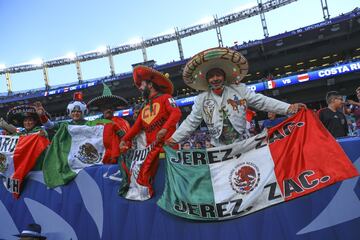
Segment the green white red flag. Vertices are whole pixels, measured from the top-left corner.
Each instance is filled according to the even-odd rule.
[[[44,160],[43,168],[45,183],[51,188],[66,184],[70,181],[75,178],[79,171],[86,167],[102,164],[115,163],[119,155],[119,138],[116,134],[116,126],[111,123],[93,126],[77,125],[70,125],[66,123],[63,123],[55,135]]]
[[[35,165],[37,161],[41,155],[46,149],[49,144],[50,143],[48,139],[44,137],[37,134],[31,134],[33,135],[21,136],[16,136],[0,135],[0,175],[3,179],[4,184],[7,190],[14,194],[14,198],[18,198],[22,189],[23,182],[25,178],[28,173]]]
[[[240,142],[225,146],[202,150],[176,151],[168,147],[164,147],[167,159],[166,170],[166,180],[164,192],[158,202],[159,206],[170,213],[182,217],[195,220],[222,220],[240,217],[281,202],[287,201],[313,192],[342,180],[360,175],[340,146],[310,110],[301,110],[300,112],[266,132]]]

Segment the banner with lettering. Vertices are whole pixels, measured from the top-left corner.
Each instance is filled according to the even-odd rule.
[[[194,220],[222,220],[240,217],[272,205],[305,195],[339,181],[359,175],[356,169],[336,141],[322,125],[312,111],[304,109],[268,131],[243,141],[225,146],[201,150],[177,151],[165,146],[167,161],[165,191],[157,203],[161,208],[177,216]]]
[[[122,181],[120,185],[119,194],[123,197],[127,199],[134,200],[143,201],[151,198],[154,192],[152,185],[153,179],[154,176],[158,167],[159,155],[162,147],[152,144],[147,147],[142,149],[130,149],[124,154],[120,155],[120,170],[122,174]]]
[[[48,139],[44,137],[37,134],[31,134],[33,135],[21,136],[16,136],[0,135],[0,177],[3,178],[3,182],[7,190],[13,193],[15,198],[19,197],[22,187],[22,183],[24,179],[30,170],[35,166],[38,159],[50,143]]]

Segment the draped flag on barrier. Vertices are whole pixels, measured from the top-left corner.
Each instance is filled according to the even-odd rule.
[[[37,161],[43,152],[50,143],[48,139],[37,134],[34,134],[26,136],[14,136],[0,135],[0,175],[3,179],[4,184],[7,190],[13,193],[15,198],[19,197],[22,187],[22,183],[24,179],[28,173],[35,165]]]
[[[151,184],[153,180],[152,177],[154,176],[158,166],[158,158],[162,147],[158,145],[153,144],[143,149],[131,149],[121,156],[120,170],[121,170],[123,179],[120,185],[119,194],[127,199],[143,201],[151,198],[153,194],[153,188]]]
[[[44,178],[47,186],[54,187],[66,184],[71,180],[76,177],[79,171],[86,167],[98,164],[113,163],[112,159],[116,159],[119,155],[119,139],[116,133],[115,125],[111,123],[103,125],[90,126],[74,125],[63,123],[60,127],[53,139],[48,151],[45,157],[43,166]]]
[[[336,182],[353,177],[358,176],[358,172],[336,141],[327,131],[310,110],[303,110],[282,123],[269,130],[246,140],[229,145],[204,150],[176,151],[168,147],[164,147],[167,156],[165,190],[158,202],[159,206],[165,210],[180,217],[196,220],[221,220],[239,217],[278,203],[293,199],[320,189]]]

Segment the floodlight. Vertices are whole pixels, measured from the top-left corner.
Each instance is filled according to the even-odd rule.
[[[195,25],[202,24],[207,24],[213,21],[215,19],[211,16],[206,16],[208,17],[204,17],[197,22],[196,21]]]
[[[102,54],[108,53],[107,52],[107,47],[102,45],[103,46],[99,46],[96,50],[96,52],[98,52]]]
[[[142,41],[142,38],[138,37],[135,37],[130,39],[126,42],[129,44],[135,45],[138,44],[142,43],[143,39]]]
[[[32,60],[28,63],[36,66],[41,66],[43,64],[43,60],[41,58],[37,58]]]
[[[76,58],[76,54],[72,52],[70,52],[66,54],[65,57],[71,60],[75,60]]]

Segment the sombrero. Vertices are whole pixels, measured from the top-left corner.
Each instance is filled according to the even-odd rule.
[[[103,91],[102,96],[99,96],[94,98],[87,103],[88,109],[98,111],[102,105],[103,106],[109,107],[115,109],[124,107],[128,105],[128,102],[123,98],[119,96],[113,95],[109,87],[105,84],[103,84]]]
[[[163,93],[167,93],[171,95],[173,94],[174,89],[173,85],[171,81],[168,77],[168,74],[163,74],[160,72],[156,70],[146,66],[138,65],[133,69],[133,73],[134,83],[139,89],[140,86],[142,81],[144,81],[148,80],[155,83],[156,84],[161,88]]]
[[[225,82],[228,84],[237,84],[244,78],[248,71],[248,63],[245,57],[240,53],[236,51],[226,48],[222,48],[219,47],[215,48],[208,49],[197,54],[190,59],[187,63],[183,71],[183,78],[185,83],[192,88],[198,90],[208,90],[208,83],[206,77],[206,73],[210,70],[214,68],[218,68],[222,69],[225,73]]]
[[[23,120],[27,117],[33,117],[37,123],[35,124],[37,125],[41,125],[39,116],[38,115],[34,106],[28,105],[19,105],[9,110],[7,114],[8,123],[12,124],[16,126],[23,127]]]
[[[46,239],[46,237],[41,235],[41,226],[39,224],[33,223],[32,224],[28,224],[27,228],[26,228],[19,234],[13,236],[20,237],[32,237],[42,239]]]

